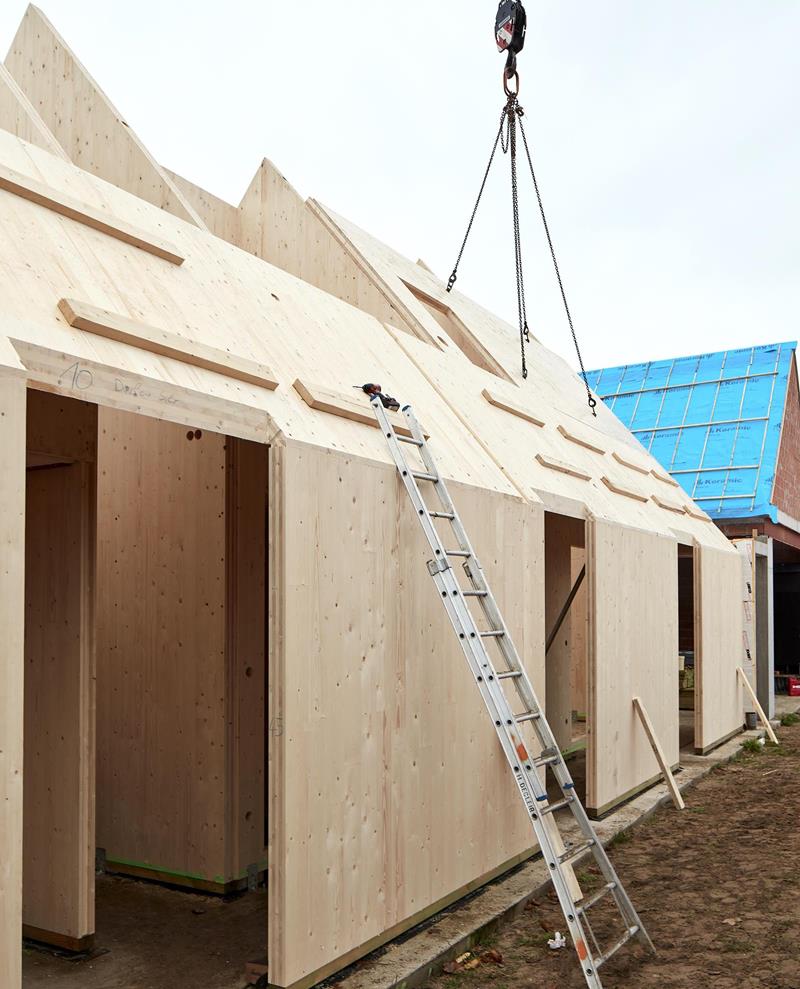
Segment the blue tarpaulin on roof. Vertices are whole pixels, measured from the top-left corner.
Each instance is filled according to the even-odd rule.
[[[788,385],[796,341],[592,371],[586,373],[590,386],[697,503],[713,518],[767,516],[777,522],[777,511],[771,500]]]

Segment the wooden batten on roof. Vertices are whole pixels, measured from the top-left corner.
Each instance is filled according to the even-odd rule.
[[[603,484],[611,491],[615,493],[646,504],[649,500],[648,496],[619,484],[604,475],[601,479]]]
[[[292,386],[310,408],[378,428],[379,424],[368,401],[359,402],[347,395],[327,389],[322,386],[305,382],[299,379]],[[397,433],[407,437],[412,436],[411,431],[405,419],[398,413],[387,410],[387,417]],[[430,436],[425,430],[425,436]]]
[[[110,339],[135,346],[145,350],[274,391],[279,385],[273,372],[266,366],[240,356],[184,338],[172,333],[116,313],[112,313],[89,304],[72,299],[61,299],[57,305],[70,326]]]
[[[545,422],[526,409],[523,405],[501,395],[497,391],[486,388],[482,392],[483,397],[492,405],[521,419],[539,427],[545,427]]]
[[[59,192],[44,184],[4,166],[0,166],[0,189],[26,199],[54,212],[177,265],[181,265],[185,259],[176,247],[163,240],[76,199]]]

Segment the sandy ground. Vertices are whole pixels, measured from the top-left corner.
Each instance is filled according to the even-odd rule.
[[[629,944],[601,970],[604,989],[800,989],[800,882],[797,859],[800,846],[800,726],[780,728],[781,747],[765,749],[717,769],[688,794],[686,812],[664,809],[616,842],[610,854],[657,948],[656,958]],[[472,970],[461,967],[430,982],[429,989],[586,989],[572,946],[552,952],[546,941],[565,925],[552,892],[531,905],[524,915],[482,945],[466,963],[483,952],[483,960]],[[592,910],[591,917],[605,947],[614,942],[620,931],[604,929],[610,917]],[[594,869],[577,870],[585,891],[600,883]]]
[[[264,957],[266,939],[266,892],[261,892],[230,899],[185,893],[150,884],[103,875],[97,881],[97,956],[73,960],[27,946],[23,953],[23,989],[200,989],[240,989],[244,984],[244,962]]]

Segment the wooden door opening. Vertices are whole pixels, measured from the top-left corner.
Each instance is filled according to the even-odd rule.
[[[243,440],[32,392],[29,419],[25,832],[26,936],[71,951],[118,946],[101,968],[87,965],[82,986],[99,989],[109,980],[150,983],[165,975],[179,989],[214,979],[266,955],[267,763],[267,616],[268,448]],[[69,982],[77,962],[37,952],[25,965],[26,987]],[[248,892],[233,902],[206,894]]]
[[[567,756],[580,799],[585,800],[586,772],[586,750],[589,736],[588,713],[588,629],[585,521],[546,512],[545,519],[545,614],[546,618],[545,703],[547,718],[562,752]]]
[[[698,735],[696,722],[699,712],[697,692],[698,679],[696,675],[696,599],[695,552],[693,548],[679,544],[677,563],[678,597],[678,653],[679,678],[678,697],[679,719],[679,742],[681,751],[694,751]]]

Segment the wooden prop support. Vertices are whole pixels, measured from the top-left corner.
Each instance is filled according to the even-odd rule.
[[[549,651],[558,633],[564,622],[578,592],[586,576],[586,567],[584,565],[579,574],[556,621],[554,626],[546,641],[546,653]]]
[[[739,666],[736,673],[749,694],[753,704],[764,727],[769,738],[775,745],[779,744],[778,739],[771,724],[758,700],[757,696],[750,683],[743,669]]]
[[[671,768],[667,763],[665,756],[648,715],[639,697],[634,697],[633,702],[635,710],[640,719],[644,729],[663,774],[666,783],[675,806],[679,810],[683,810],[686,806],[671,772]]]

